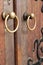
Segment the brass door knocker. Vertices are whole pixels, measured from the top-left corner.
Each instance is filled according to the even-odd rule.
[[[8,13],[3,12],[2,14],[2,18],[5,19],[5,26],[7,31],[11,33],[13,33],[17,31],[19,26],[19,20],[15,13],[14,12]],[[15,29],[16,30],[11,30],[8,28],[7,21],[10,19],[15,19],[16,17],[17,21],[17,25]]]
[[[41,65],[41,64],[43,61],[43,55],[41,58],[38,52],[39,48],[43,54],[43,47],[40,48],[41,42],[43,42],[43,27],[41,30],[42,36],[42,38],[40,40],[36,39],[34,43],[34,47],[33,52],[35,51],[35,46],[37,43],[37,48],[36,53],[38,61],[35,63],[33,62],[32,58],[28,59],[28,65],[31,65],[30,62],[32,62],[32,65],[37,65]]]
[[[28,29],[32,31],[35,30],[36,26],[36,18],[34,14],[32,13],[29,17],[28,15],[27,24]],[[31,16],[33,20],[34,19],[35,24],[34,25],[32,29],[29,25],[29,20]]]
[[[36,18],[34,14],[34,13],[29,14],[29,15],[26,13],[24,13],[23,16],[23,20],[26,21],[27,28],[31,31],[35,30],[36,26]],[[33,28],[30,27],[29,22],[30,19],[34,19],[35,24],[34,24]]]

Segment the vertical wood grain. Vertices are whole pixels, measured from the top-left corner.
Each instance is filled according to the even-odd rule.
[[[14,59],[14,33],[9,33],[5,27],[5,46],[6,50],[5,48],[6,58],[6,65],[15,65],[14,62],[15,64]],[[8,4],[8,2],[9,0],[7,1],[8,0],[4,0],[3,3],[4,3],[3,10],[4,11],[7,13],[8,12],[10,12],[10,14],[13,10],[13,0],[10,0],[10,2],[10,4]],[[14,28],[13,23],[14,23],[13,19],[9,19],[8,22],[7,22],[10,29],[11,30],[15,29]]]
[[[2,19],[1,14],[3,10],[3,0],[0,0],[0,65],[5,65],[5,55],[6,57],[5,52],[5,38],[4,25],[4,21]]]
[[[37,60],[36,52],[37,46],[34,53],[33,51],[34,43],[34,42],[36,39],[40,39],[41,35],[41,29],[43,26],[43,13],[42,15],[41,10],[42,2],[41,1],[29,0],[24,0],[26,1],[22,0],[18,0],[20,1],[16,0],[16,9],[17,7],[16,11],[18,18],[19,16],[19,21],[20,25],[19,23],[19,28],[16,34],[16,42],[17,46],[16,47],[17,51],[16,49],[17,54],[16,52],[17,58],[16,56],[17,60],[16,62],[17,64],[15,65],[27,65],[27,62],[29,57],[33,58],[33,61],[36,62]],[[24,12],[28,12],[28,14],[34,13],[36,17],[36,21],[37,25],[36,24],[36,29],[33,31],[28,30],[26,23],[26,21],[23,21],[23,17],[22,19]],[[35,26],[34,25],[34,23],[31,19],[30,26],[31,27]],[[43,46],[43,45],[42,44],[42,46]],[[43,65],[43,64],[42,63],[42,65]]]

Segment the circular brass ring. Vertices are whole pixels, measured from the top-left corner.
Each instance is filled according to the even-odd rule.
[[[19,21],[17,16],[16,15],[13,17],[17,19],[17,27],[16,27],[14,31],[13,29],[13,31],[8,28],[7,22],[10,17],[10,15],[7,15],[5,19],[5,26],[8,32],[13,33],[17,31],[19,26]]]
[[[29,30],[33,31],[36,27],[36,16],[35,18],[34,14],[30,14],[32,15],[30,16],[29,15],[27,21],[27,26]],[[30,28],[29,23],[29,21],[30,17],[31,17],[33,18],[35,23],[33,28]]]

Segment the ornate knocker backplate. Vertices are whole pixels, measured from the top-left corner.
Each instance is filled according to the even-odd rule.
[[[43,52],[43,47],[41,46],[40,48],[41,43],[42,45],[43,39],[43,28],[41,29],[42,37],[40,40],[36,39],[34,43],[34,47],[33,52],[35,51],[35,47],[37,43],[37,48],[36,53],[38,61],[35,63],[34,62],[31,57],[30,59],[29,57],[28,61],[28,65],[31,65],[30,62],[32,62],[32,65],[37,65],[41,65],[41,64],[43,61],[43,56],[41,57],[39,53],[39,48],[42,54]]]

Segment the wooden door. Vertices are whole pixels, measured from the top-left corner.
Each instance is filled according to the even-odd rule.
[[[5,38],[4,27],[4,23],[1,17],[1,14],[3,10],[3,0],[0,0],[0,65],[5,65],[5,40],[4,36]]]
[[[43,12],[42,14],[41,9],[43,4],[41,0],[36,0],[38,1],[32,0],[16,0],[16,12],[19,18],[19,30],[18,30],[16,34],[15,32],[15,44],[16,50],[15,48],[16,56],[15,54],[16,59],[15,59],[16,61],[16,65],[29,65],[27,63],[29,58],[32,58],[34,64],[35,63],[38,61],[36,53],[38,52],[36,52],[37,46],[36,47],[34,53],[33,50],[34,46],[34,42],[37,38],[38,39],[40,40],[41,36],[41,29],[43,26]],[[23,19],[23,15],[26,11],[28,14],[34,13],[36,18],[36,24],[37,22],[35,30],[31,31],[28,29],[26,23],[28,21],[24,21]],[[30,25],[30,27],[33,27],[34,26],[34,22],[35,21],[31,20]],[[39,51],[39,53],[41,57],[41,53]],[[43,65],[42,63],[43,63],[42,61],[41,64]],[[43,45],[42,44],[42,46],[43,46]],[[43,57],[43,54],[42,55]],[[31,64],[30,63],[30,65],[31,65]],[[36,65],[37,65],[37,64],[36,63]]]
[[[26,1],[22,0],[15,0],[17,1],[10,0],[11,5],[10,3],[9,7],[8,4],[9,3],[8,0],[0,0],[0,65],[28,65],[28,63],[27,63],[30,57],[31,59],[32,57],[33,63],[36,63],[38,61],[36,53],[37,45],[34,52],[33,51],[34,46],[34,42],[37,38],[38,39],[40,40],[41,36],[41,29],[43,26],[43,13],[41,12],[41,8],[43,4],[41,0],[36,1],[34,0],[24,0]],[[14,5],[14,11],[16,11],[16,13],[19,18],[19,28],[17,32],[13,34],[7,33],[9,32],[5,30],[4,20],[3,22],[1,15],[1,14],[3,11],[4,9],[4,11],[7,10],[8,11],[9,9],[10,12],[13,11],[13,3]],[[34,13],[36,18],[36,22],[37,24],[35,30],[31,31],[28,29],[26,23],[26,22],[28,22],[23,20],[23,16],[24,12],[27,12],[29,14]],[[32,26],[33,28],[34,23],[35,22],[31,20],[30,24],[30,28]],[[11,25],[10,28],[14,28],[12,27],[13,23],[12,22],[8,24]],[[43,56],[43,53],[42,55],[39,51],[39,54]],[[42,63],[43,63],[42,61],[41,64],[43,65]],[[43,45],[41,45],[42,46],[43,48]],[[8,7],[7,9],[7,5]]]
[[[3,21],[1,14],[2,16],[2,12],[6,12],[7,14],[7,11],[12,12],[13,10],[13,0],[8,1],[10,0],[0,0],[0,65],[15,65],[14,62],[14,34],[15,33],[11,34],[6,30],[5,25],[5,20]],[[14,28],[13,24],[13,20],[9,20],[8,26],[9,24],[10,29],[13,29]]]

